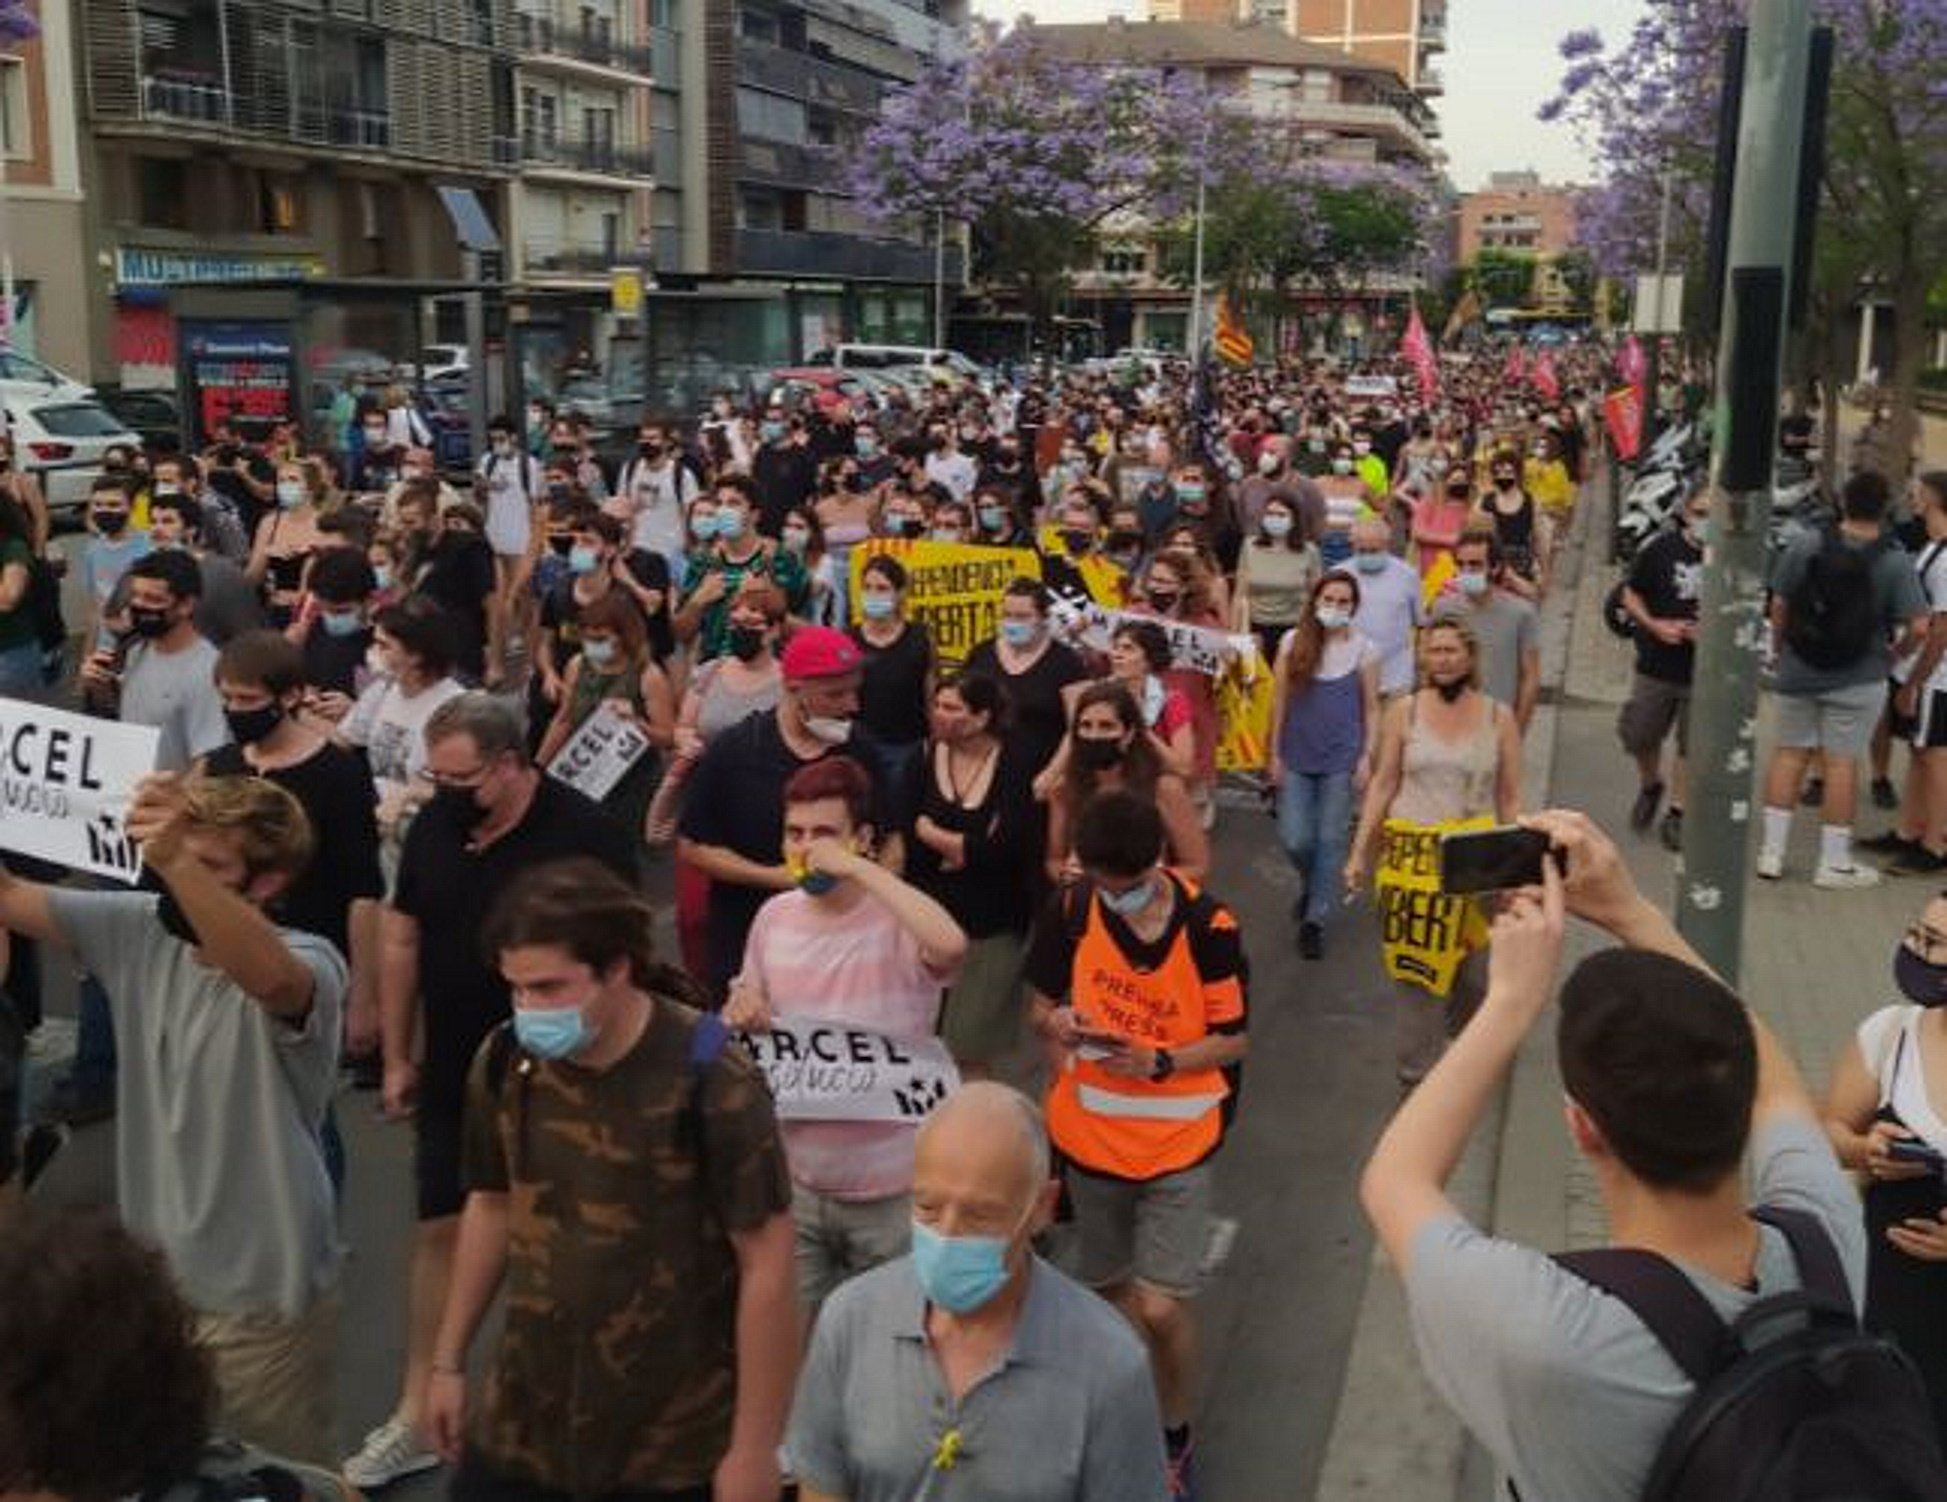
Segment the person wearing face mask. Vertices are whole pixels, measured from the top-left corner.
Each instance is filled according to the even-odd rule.
[[[660,775],[663,754],[674,744],[676,701],[668,679],[650,652],[644,623],[633,602],[618,590],[609,590],[576,611],[579,651],[566,663],[559,706],[539,743],[535,761],[545,767],[600,708],[642,732],[649,746],[600,801],[600,807],[631,840],[642,839],[648,807]]]
[[[437,709],[466,690],[454,675],[454,632],[449,618],[439,606],[421,596],[412,596],[376,611],[362,692],[331,733],[336,742],[363,752],[373,779],[388,878],[395,872],[405,825],[432,792],[426,777],[427,753],[425,727]]]
[[[1275,791],[1280,840],[1300,879],[1300,894],[1294,906],[1301,957],[1312,961],[1323,957],[1324,928],[1337,906],[1337,879],[1343,868],[1355,799],[1363,792],[1371,774],[1371,750],[1380,715],[1378,653],[1353,625],[1360,597],[1356,577],[1335,573],[1321,577],[1308,593],[1306,618],[1286,635],[1275,658],[1267,782]]]
[[[1147,1353],[1125,1319],[1034,1252],[1034,1240],[1052,1223],[1059,1194],[1045,1128],[1034,1104],[1006,1085],[974,1081],[949,1096],[919,1128],[914,1163],[910,1252],[841,1287],[821,1310],[798,1386],[786,1442],[806,1502],[910,1502],[916,1478],[942,1465],[939,1415],[928,1394],[944,1391],[956,1408],[978,1388],[983,1431],[1007,1440],[981,1444],[971,1436],[952,1456],[951,1484],[969,1496],[1029,1502],[1164,1502],[1168,1490],[1159,1414]]]
[[[1541,513],[1535,501],[1521,486],[1519,458],[1511,449],[1496,450],[1490,463],[1491,488],[1478,501],[1478,520],[1491,527],[1506,566],[1505,587],[1527,599],[1538,600],[1546,591],[1548,580],[1547,564],[1552,552],[1552,533],[1548,519]]]
[[[779,1495],[779,1452],[800,1343],[792,1289],[792,1225],[782,1143],[765,1081],[746,1051],[735,1047],[690,978],[657,960],[649,939],[654,914],[636,890],[593,861],[567,860],[528,871],[489,911],[485,938],[514,1010],[473,1059],[467,1087],[464,1200],[456,1278],[437,1325],[428,1396],[428,1436],[456,1467],[455,1502],[538,1502],[571,1495],[752,1501]],[[509,1298],[477,1392],[468,1381],[468,1353],[501,1285],[547,1293]]]
[[[768,1031],[776,1019],[824,1021],[914,1041],[933,1037],[943,988],[954,982],[967,951],[967,937],[940,903],[873,860],[872,783],[851,757],[840,754],[798,769],[783,788],[783,854],[796,886],[769,898],[756,913],[722,1017],[733,1030]],[[901,1254],[908,1240],[913,1139],[912,1123],[786,1120],[782,1128],[792,1177],[799,1307],[809,1317],[842,1280]]]
[[[800,767],[843,752],[859,763],[874,781],[878,859],[895,871],[902,864],[904,819],[884,776],[885,752],[859,721],[864,656],[854,638],[834,628],[807,626],[793,631],[781,657],[783,692],[772,712],[751,714],[712,740],[696,763],[679,827],[678,856],[699,868],[712,882],[708,930],[708,974],[713,994],[722,996],[740,966],[749,925],[767,896],[797,886],[797,876],[782,858],[783,787]]]
[[[155,461],[151,486],[151,510],[155,502],[178,496],[193,501],[201,511],[201,541],[207,549],[240,567],[248,560],[252,535],[246,532],[234,503],[214,487],[203,484],[200,469],[192,459],[183,455],[163,455]]]
[[[103,473],[91,485],[87,517],[91,535],[81,552],[79,574],[90,612],[81,638],[96,651],[112,651],[118,634],[126,629],[125,592],[117,589],[130,565],[150,552],[153,546],[146,530],[130,530],[131,506],[128,488],[122,479]]]
[[[1247,535],[1255,532],[1266,505],[1273,499],[1281,499],[1291,506],[1304,540],[1316,543],[1326,526],[1326,497],[1315,482],[1292,465],[1293,448],[1303,446],[1286,437],[1278,436],[1265,440],[1252,470],[1232,490],[1239,528]]]
[[[662,554],[624,547],[626,536],[623,524],[612,514],[584,501],[570,506],[562,516],[566,543],[565,570],[542,599],[536,641],[535,676],[530,686],[530,710],[544,727],[562,701],[563,670],[578,645],[577,622],[582,611],[613,593],[625,599],[636,613],[652,657],[658,664],[669,658],[675,639],[667,606],[668,578]]]
[[[1381,848],[1402,858],[1455,825],[1513,822],[1520,808],[1521,740],[1511,710],[1480,691],[1477,642],[1464,619],[1436,618],[1420,635],[1422,687],[1388,706],[1381,721],[1371,775],[1343,873],[1344,889],[1350,899],[1364,892]],[[1452,921],[1439,925],[1438,943],[1427,956],[1384,950],[1395,999],[1397,1076],[1403,1085],[1416,1084],[1439,1057],[1457,1012],[1450,1000],[1458,991],[1478,995],[1480,978],[1473,963],[1485,935],[1469,911],[1456,911]],[[1392,901],[1384,868],[1377,883],[1381,904]]]
[[[889,555],[877,555],[867,560],[862,569],[858,603],[861,619],[850,631],[862,654],[863,676],[860,692],[860,721],[882,748],[886,759],[885,773],[894,785],[904,786],[908,768],[917,755],[926,736],[926,710],[935,677],[935,652],[925,623],[908,619],[905,606],[908,578],[904,565]]]
[[[1275,495],[1264,504],[1253,539],[1241,550],[1233,611],[1233,630],[1256,634],[1264,663],[1274,662],[1284,635],[1303,620],[1308,596],[1323,567],[1316,547],[1304,541],[1294,503]]]
[[[483,517],[479,508],[469,501],[451,508],[440,520],[415,592],[440,605],[454,624],[457,668],[464,679],[496,688],[504,677],[504,642],[509,619],[495,590],[496,564],[492,549],[482,534]]]
[[[380,1005],[384,1067],[381,1107],[396,1120],[411,1114],[416,1138],[414,1172],[418,1223],[412,1247],[404,1372],[398,1404],[343,1465],[354,1485],[373,1488],[439,1463],[425,1407],[441,1311],[453,1273],[458,1218],[463,1204],[463,1122],[469,1068],[484,1039],[511,1016],[509,985],[480,942],[482,918],[521,874],[569,857],[587,857],[626,882],[638,880],[637,847],[591,800],[540,772],[529,759],[520,705],[485,693],[468,691],[442,704],[425,723],[427,800],[410,823],[390,900],[380,916]]]
[[[1449,586],[1434,604],[1434,617],[1453,616],[1465,619],[1477,646],[1479,675],[1485,693],[1512,710],[1518,730],[1525,734],[1540,698],[1539,614],[1534,605],[1507,587],[1509,572],[1493,532],[1477,526],[1464,533],[1454,551],[1455,572]]]
[[[1325,498],[1326,512],[1325,530],[1319,541],[1321,557],[1328,568],[1345,561],[1352,551],[1351,536],[1353,527],[1361,520],[1373,514],[1373,497],[1365,481],[1356,471],[1353,451],[1349,445],[1339,445],[1334,451],[1328,472],[1320,476],[1317,483]]]
[[[484,516],[483,532],[493,557],[495,595],[503,612],[518,609],[514,583],[530,550],[533,506],[546,496],[542,463],[523,449],[513,417],[497,414],[488,425],[489,450],[474,465],[474,497]]]
[[[1443,449],[1434,456],[1443,467],[1437,477],[1429,469],[1424,491],[1410,501],[1408,528],[1416,566],[1422,577],[1438,567],[1443,557],[1450,557],[1473,515],[1472,487],[1464,468],[1445,468],[1448,459]]]
[[[1199,878],[1210,866],[1209,842],[1185,778],[1169,768],[1163,745],[1150,726],[1139,692],[1125,680],[1113,679],[1086,685],[1074,696],[1073,728],[1068,740],[1037,781],[1036,796],[1045,796],[1050,810],[1044,867],[1051,882],[1062,886],[1080,879],[1082,873],[1073,848],[1074,834],[1085,806],[1101,792],[1128,791],[1154,804],[1163,819],[1173,869]]]
[[[125,722],[153,726],[160,732],[155,764],[158,771],[180,771],[230,739],[212,681],[217,649],[195,630],[194,615],[201,588],[199,566],[184,552],[172,550],[148,554],[129,566],[127,619],[130,639],[117,677],[109,654],[97,653],[83,666],[83,674],[101,687],[117,691],[118,717]]]
[[[317,524],[330,494],[328,477],[318,460],[303,460],[278,465],[276,483],[276,508],[259,521],[246,574],[252,584],[264,589],[271,623],[280,629],[291,624],[302,592],[304,574],[322,539]]]
[[[645,423],[640,428],[635,453],[621,469],[609,508],[629,526],[629,546],[662,556],[672,570],[679,563],[684,549],[684,516],[701,489],[696,475],[666,429],[659,424]]]
[[[787,418],[779,408],[769,410],[761,427],[762,443],[752,461],[751,478],[756,488],[756,509],[752,523],[768,537],[775,537],[785,511],[810,502],[815,489],[818,459],[810,444],[806,421],[801,413],[793,413]]]
[[[693,641],[698,663],[720,655],[727,646],[729,603],[746,577],[768,578],[782,591],[793,609],[801,608],[810,591],[803,558],[781,548],[772,536],[759,535],[754,526],[759,507],[756,489],[750,481],[734,476],[720,479],[714,489],[713,539],[706,554],[693,560],[685,596],[674,618],[674,633],[678,641]],[[784,505],[778,515],[801,503],[802,498]]]
[[[1006,547],[1031,547],[1034,540],[1020,519],[1018,492],[1005,487],[984,485],[975,492],[972,515],[974,531],[970,540],[987,546]]]
[[[329,1455],[342,1250],[321,1144],[322,1121],[334,1087],[346,976],[342,960],[325,939],[280,926],[265,914],[311,857],[312,833],[295,798],[264,779],[154,776],[137,784],[125,825],[161,890],[86,891],[28,883],[0,870],[0,925],[13,934],[63,948],[100,980],[125,1047],[119,1078],[121,1129],[116,1136],[116,1206],[120,1221],[162,1250],[193,1311],[194,1336],[213,1372],[222,1433],[278,1454],[322,1464]]]
[[[947,544],[960,544],[978,540],[973,533],[973,521],[971,507],[966,503],[958,501],[946,501],[936,506],[930,521],[927,535],[930,541]]]
[[[1939,1317],[1947,1284],[1947,1182],[1939,1160],[1947,1149],[1947,1102],[1933,1084],[1947,1073],[1947,895],[1930,898],[1893,950],[1893,982],[1903,1000],[1870,1013],[1839,1052],[1824,1108],[1826,1133],[1841,1164],[1863,1178],[1867,1255],[1864,1319],[1868,1326],[1891,1336],[1918,1368],[1930,1394],[1936,1429],[1947,1443],[1947,1328]],[[1900,1154],[1932,1151],[1932,1162]]]
[[[1098,794],[1082,811],[1074,842],[1083,877],[1051,899],[1037,922],[1026,967],[1031,1023],[1046,1043],[1052,1078],[1046,1101],[1051,1139],[1062,1156],[1076,1231],[1076,1276],[1126,1313],[1150,1347],[1175,1497],[1194,1496],[1190,1423],[1196,1399],[1192,1302],[1199,1290],[1210,1231],[1210,1161],[1222,1144],[1238,1067],[1246,1054],[1246,972],[1238,924],[1231,911],[1166,861],[1165,826],[1156,804],[1127,791]]]
[[[1068,714],[1064,689],[1087,678],[1087,668],[1074,648],[1054,636],[1048,616],[1054,600],[1045,584],[1025,577],[1012,580],[1003,592],[995,637],[976,645],[964,663],[965,675],[987,677],[1002,686],[1010,708],[1010,743],[1019,745],[1021,762],[1030,778],[1039,773],[1053,756],[1067,730]]]
[[[265,624],[261,597],[243,570],[226,558],[203,547],[204,514],[195,500],[177,490],[156,495],[151,502],[150,541],[156,549],[178,549],[197,561],[202,588],[194,622],[199,633],[219,647],[245,631],[253,630]]]
[[[203,758],[200,771],[215,777],[262,777],[288,791],[304,810],[315,838],[313,858],[280,896],[277,912],[288,927],[328,939],[351,963],[345,1027],[345,1052],[348,1059],[378,1059],[377,932],[378,905],[384,894],[372,775],[360,755],[334,743],[303,714],[309,688],[300,651],[276,632],[247,632],[226,645],[216,661],[215,681],[232,742]]]
[[[1639,789],[1630,813],[1630,828],[1640,833],[1652,826],[1667,786],[1662,771],[1662,748],[1674,729],[1676,745],[1668,780],[1668,807],[1658,831],[1664,847],[1674,853],[1681,850],[1689,715],[1704,561],[1704,535],[1709,517],[1711,489],[1704,483],[1686,498],[1678,526],[1660,532],[1637,551],[1622,587],[1621,604],[1634,626],[1635,672],[1630,694],[1618,716],[1617,729],[1624,751],[1636,761]]]
[[[929,482],[940,487],[953,499],[965,502],[969,498],[979,478],[979,464],[971,454],[963,451],[961,435],[952,422],[941,422],[931,428],[928,435],[928,448],[923,463],[924,472]]]

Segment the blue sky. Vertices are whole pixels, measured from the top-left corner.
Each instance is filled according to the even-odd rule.
[[[1491,170],[1533,168],[1552,181],[1587,179],[1588,160],[1566,127],[1544,125],[1535,120],[1535,108],[1551,94],[1562,69],[1554,45],[1565,32],[1593,24],[1610,42],[1622,35],[1644,9],[1643,0],[1449,0],[1449,53],[1440,61],[1448,92],[1438,103],[1453,182],[1463,190],[1479,186]],[[1134,22],[1146,16],[1146,0],[975,0],[978,13],[1008,20],[1026,12],[1045,22],[1093,21],[1118,11]]]

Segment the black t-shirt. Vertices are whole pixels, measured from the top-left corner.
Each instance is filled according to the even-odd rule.
[[[795,771],[833,754],[846,754],[865,770],[873,785],[876,825],[882,837],[904,829],[901,810],[885,784],[883,750],[867,731],[857,725],[846,745],[803,760],[783,740],[774,711],[753,714],[712,739],[692,773],[679,833],[692,842],[725,848],[753,862],[774,865],[782,861],[783,787]],[[745,940],[757,910],[775,889],[712,881],[709,912],[710,985],[720,996],[741,966]]]
[[[1014,742],[1002,743],[987,796],[977,808],[967,808],[941,790],[932,746],[913,760],[904,803],[916,816],[925,815],[947,832],[965,836],[965,859],[958,868],[945,870],[939,854],[916,837],[907,842],[906,876],[912,884],[941,903],[973,940],[1006,932],[1025,933],[1031,916],[1032,866],[1037,860],[1036,810],[1031,787],[1033,773]]]
[[[510,1016],[509,990],[481,944],[481,925],[512,878],[548,861],[593,856],[633,884],[639,877],[635,845],[627,833],[585,796],[542,775],[532,803],[520,823],[482,851],[470,851],[460,818],[435,800],[415,815],[405,842],[392,906],[417,921],[419,932],[418,983],[426,1026],[422,1095],[429,1105],[451,1111],[460,1110],[468,1065],[487,1033]]]
[[[1012,676],[1003,669],[993,640],[978,643],[966,660],[963,672],[989,677],[1003,687],[1009,707],[1008,741],[1017,748],[1031,778],[1045,767],[1059,745],[1068,725],[1062,691],[1066,686],[1089,676],[1080,657],[1070,645],[1056,640],[1025,672]]]
[[[358,692],[357,674],[366,661],[373,638],[372,630],[367,626],[350,635],[336,636],[324,630],[322,622],[313,621],[301,648],[306,681],[317,688],[337,692],[355,698]]]
[[[860,718],[874,738],[890,746],[909,746],[925,738],[927,727],[926,678],[933,665],[933,647],[925,626],[910,620],[890,645],[878,646],[869,641],[858,627],[850,633],[863,651],[864,659],[860,696]]]
[[[1650,615],[1659,619],[1695,621],[1699,617],[1702,580],[1702,553],[1679,528],[1659,532],[1637,554],[1627,579],[1628,587],[1639,596]],[[1640,628],[1634,634],[1638,673],[1666,683],[1687,685],[1693,680],[1695,644],[1666,644]]]
[[[248,764],[240,747],[230,744],[210,753],[205,762],[207,772],[219,776],[261,775],[294,795],[309,817],[315,843],[312,860],[276,906],[276,915],[286,926],[325,937],[348,955],[348,917],[352,901],[383,898],[384,884],[380,868],[375,788],[362,755],[328,742],[310,756],[294,765],[259,773]]]
[[[439,603],[454,620],[458,645],[458,663],[463,673],[477,679],[483,674],[486,633],[485,611],[495,588],[494,555],[483,537],[449,534],[434,549],[416,592]]]
[[[808,444],[785,443],[760,447],[753,461],[753,478],[759,490],[758,529],[766,536],[777,537],[787,511],[806,503],[815,488],[817,459]]]
[[[670,572],[666,558],[646,550],[632,550],[623,556],[625,565],[640,587],[663,592],[663,608],[652,616],[643,612],[634,594],[628,597],[644,624],[652,656],[660,663],[673,652],[674,638],[669,610]],[[555,672],[564,674],[569,660],[580,649],[579,614],[584,605],[575,596],[573,575],[560,579],[543,599],[539,616],[540,628],[549,640]]]

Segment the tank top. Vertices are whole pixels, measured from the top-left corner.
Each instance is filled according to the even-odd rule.
[[[1367,639],[1355,633],[1344,642],[1328,648],[1320,667],[1332,676],[1319,673],[1289,699],[1278,742],[1279,759],[1290,772],[1307,775],[1347,774],[1355,769],[1363,741],[1363,699],[1360,666],[1375,651]]]
[[[742,690],[731,687],[723,676],[719,662],[708,663],[699,669],[696,732],[706,743],[752,714],[767,711],[776,706],[781,691],[777,676],[753,689]]]
[[[1480,695],[1478,725],[1455,744],[1432,734],[1418,719],[1419,693],[1410,698],[1400,787],[1388,812],[1390,817],[1418,824],[1435,824],[1494,814],[1499,757],[1498,710],[1495,702]]]
[[[1508,566],[1524,577],[1532,578],[1535,571],[1534,531],[1535,527],[1535,501],[1524,493],[1519,507],[1513,513],[1505,513],[1490,503],[1488,510]]]

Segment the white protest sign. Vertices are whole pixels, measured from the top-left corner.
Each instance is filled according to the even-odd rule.
[[[607,796],[641,757],[650,749],[646,732],[604,703],[588,716],[546,768],[549,776],[597,801]]]
[[[903,1039],[835,1022],[778,1017],[769,1030],[739,1034],[768,1080],[779,1119],[790,1121],[850,1121],[918,1124],[961,1083],[949,1051],[937,1038]]]
[[[1232,661],[1240,660],[1252,665],[1258,647],[1254,636],[1234,635],[1214,629],[1064,600],[1052,601],[1050,614],[1071,640],[1097,651],[1107,651],[1114,631],[1126,622],[1148,621],[1163,628],[1170,641],[1173,668],[1190,669],[1212,677],[1220,677]]]
[[[157,728],[89,717],[20,700],[0,697],[0,849],[41,858],[77,870],[134,883],[140,870],[139,852],[124,831],[123,818],[136,783],[153,769],[159,741]]]

